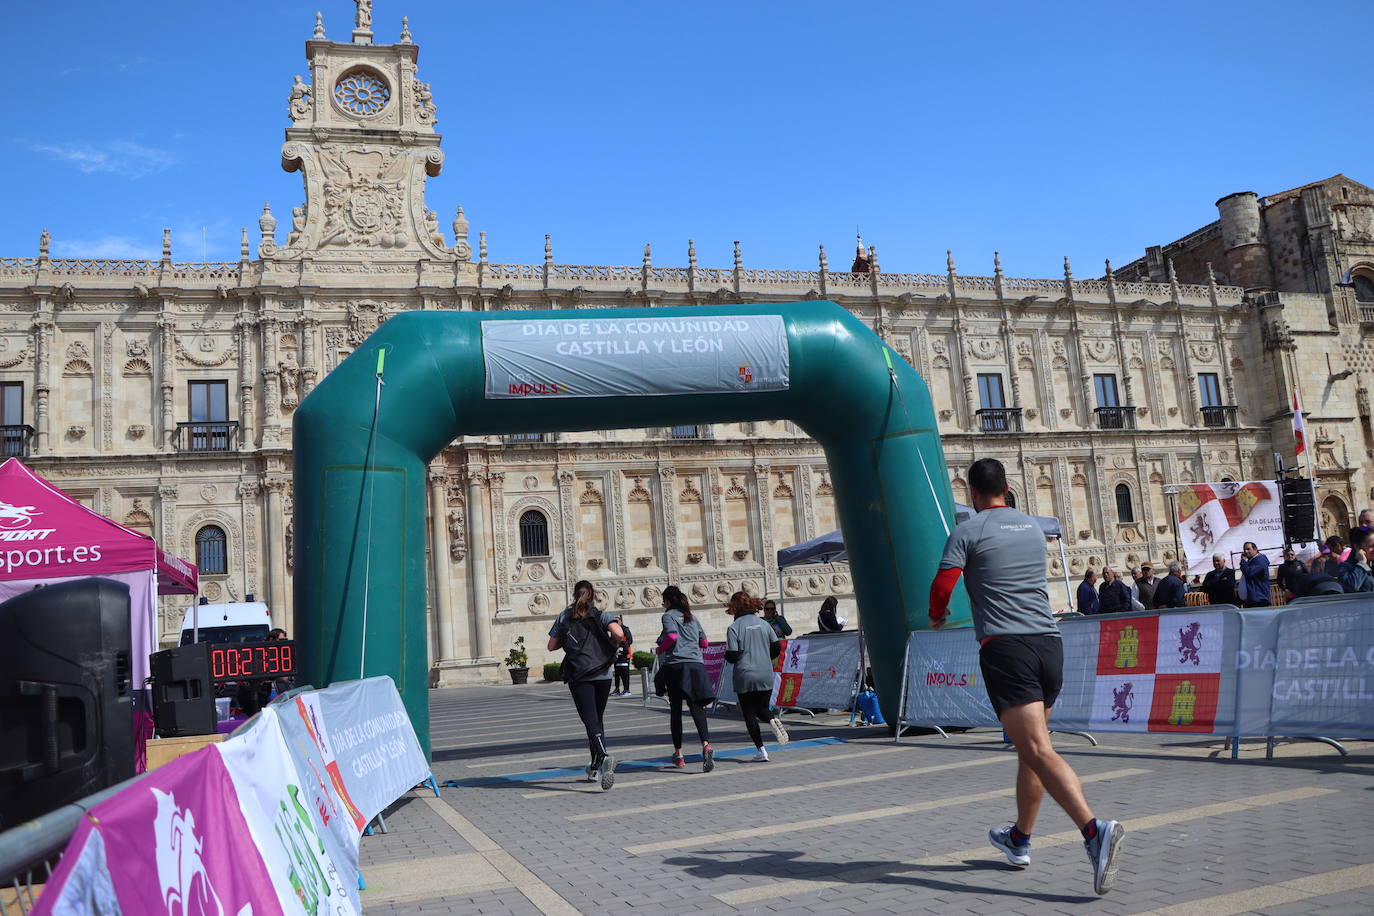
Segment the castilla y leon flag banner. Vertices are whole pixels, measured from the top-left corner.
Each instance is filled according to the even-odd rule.
[[[1246,541],[1252,541],[1274,561],[1284,547],[1281,500],[1277,485],[1270,481],[1250,481],[1186,485],[1177,494],[1177,516],[1179,536],[1190,574],[1203,574],[1212,568],[1211,557],[1217,553],[1225,554],[1233,567]]]
[[[1292,420],[1295,439],[1295,456],[1301,456],[1305,451],[1305,427],[1297,389],[1293,389],[1293,413]]]

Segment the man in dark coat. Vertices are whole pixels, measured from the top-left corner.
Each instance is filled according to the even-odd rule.
[[[1141,576],[1136,581],[1138,599],[1145,608],[1153,608],[1154,596],[1158,581],[1154,576],[1151,565],[1147,563],[1141,565]]]
[[[1202,583],[1202,590],[1208,595],[1208,603],[1213,605],[1230,604],[1237,605],[1236,579],[1234,570],[1226,567],[1226,556],[1220,552],[1213,556],[1213,569],[1208,572]]]
[[[1303,562],[1297,559],[1294,551],[1290,548],[1284,550],[1284,561],[1276,570],[1276,579],[1282,588],[1291,593],[1296,593],[1296,587],[1298,580],[1308,572],[1307,568]]]
[[[1095,586],[1096,578],[1096,572],[1090,567],[1085,574],[1083,580],[1077,588],[1076,601],[1076,608],[1078,612],[1086,615],[1097,614],[1100,608],[1099,596]]]
[[[1110,567],[1104,567],[1102,571],[1103,583],[1099,591],[1099,613],[1126,612],[1132,611],[1130,590]]]
[[[1167,608],[1184,607],[1186,603],[1186,585],[1182,577],[1182,567],[1177,561],[1171,561],[1168,565],[1168,574],[1158,584],[1154,593],[1154,608]]]

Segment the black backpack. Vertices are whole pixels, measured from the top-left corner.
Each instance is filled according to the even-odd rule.
[[[562,640],[565,656],[561,671],[564,682],[575,683],[590,679],[605,671],[612,663],[615,653],[615,647],[598,611],[593,610],[582,618],[569,617]]]

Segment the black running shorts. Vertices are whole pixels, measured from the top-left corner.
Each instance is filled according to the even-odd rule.
[[[1011,635],[996,637],[980,648],[980,664],[987,692],[998,718],[1008,709],[1036,701],[1043,702],[1047,709],[1052,707],[1062,689],[1063,650],[1061,637],[1042,635]]]

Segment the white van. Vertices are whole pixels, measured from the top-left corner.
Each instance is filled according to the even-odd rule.
[[[215,604],[202,603],[186,612],[181,632],[180,645],[192,644],[195,625],[199,627],[198,642],[227,643],[265,641],[271,629],[270,611],[266,603],[250,600],[246,602]]]

